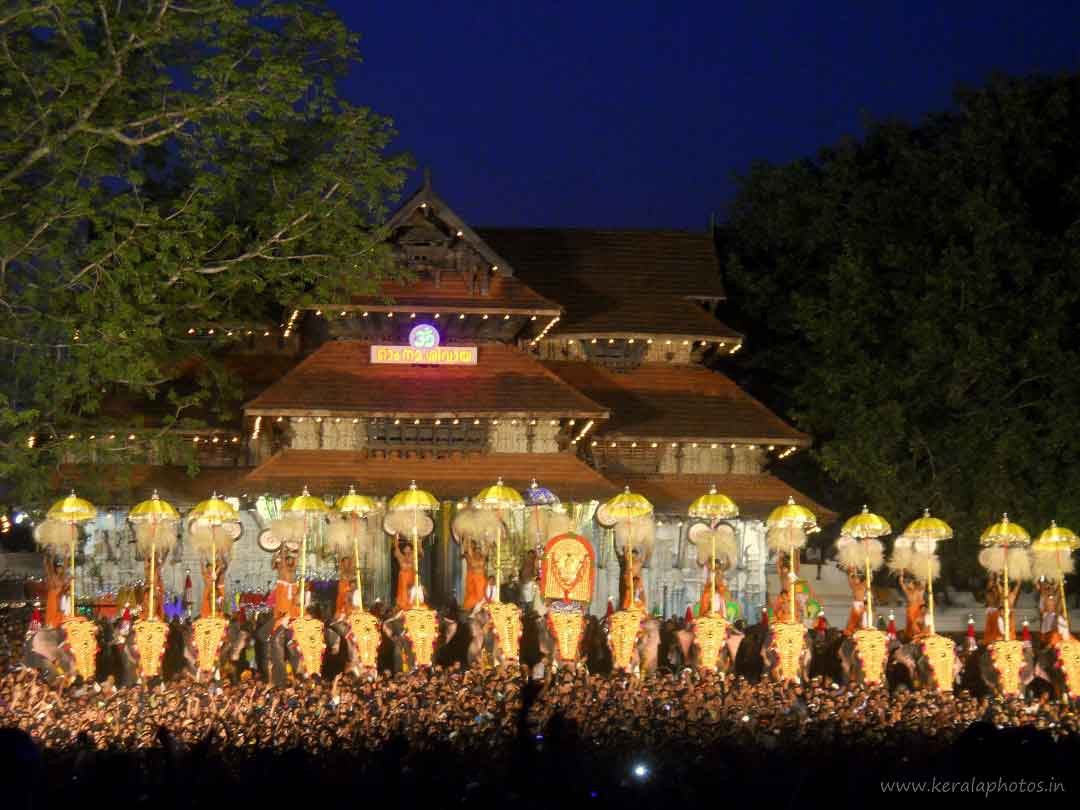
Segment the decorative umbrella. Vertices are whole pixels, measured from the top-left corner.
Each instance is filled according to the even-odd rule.
[[[78,498],[73,490],[69,496],[53,504],[47,513],[47,519],[35,532],[35,537],[40,543],[66,549],[70,544],[70,595],[69,618],[62,623],[68,643],[74,658],[76,671],[85,679],[93,678],[98,648],[96,638],[97,626],[87,619],[76,615],[76,553],[78,534],[77,525],[97,518],[97,510],[89,501]]]
[[[1009,577],[1009,550],[1014,547],[1024,547],[1031,543],[1029,532],[1021,526],[1009,520],[1007,513],[1003,513],[1002,520],[986,529],[980,537],[980,544],[986,547],[993,547],[1001,550],[1001,557],[1004,589],[1003,598],[1004,622],[1007,641],[1012,639],[1012,632],[1010,622]]]
[[[473,500],[474,505],[477,509],[495,511],[502,519],[504,511],[519,509],[525,507],[525,502],[521,495],[514,489],[504,484],[503,479],[499,477],[496,484],[482,489]],[[503,528],[503,523],[496,529],[495,602],[500,602],[501,570],[501,536]]]
[[[286,516],[304,519],[304,532],[301,540],[300,579],[300,596],[301,616],[306,615],[306,605],[305,601],[306,589],[306,559],[307,537],[310,526],[310,518],[314,516],[319,517],[324,516],[329,512],[329,508],[321,498],[311,496],[305,485],[301,495],[289,499],[282,505],[282,511]]]
[[[868,627],[873,627],[872,569],[881,567],[881,545],[878,539],[893,532],[890,525],[883,517],[869,511],[865,504],[860,513],[848,519],[842,527],[839,543],[844,543],[846,537],[857,543],[861,553],[855,557],[861,556],[866,578]]]
[[[200,526],[205,526],[210,528],[211,584],[212,591],[211,598],[211,618],[216,618],[217,589],[217,557],[218,549],[217,534],[220,529],[228,524],[235,524],[239,529],[239,514],[236,508],[223,499],[219,498],[215,491],[210,498],[199,503],[190,511],[188,518],[188,527],[193,528]]]
[[[1080,547],[1080,537],[1070,529],[1056,525],[1056,521],[1052,521],[1050,526],[1036,538],[1031,547],[1036,556],[1038,568],[1046,568],[1045,562],[1050,562],[1055,570],[1060,592],[1060,609],[1065,617],[1067,630],[1069,628],[1069,617],[1066,604],[1064,584],[1065,574],[1071,572],[1072,565],[1071,552]]]
[[[632,492],[629,486],[625,486],[624,491],[611,499],[597,510],[597,520],[606,525],[613,525],[625,520],[629,522],[628,546],[627,555],[628,564],[632,564],[633,546],[633,522],[636,518],[644,517],[653,513],[653,505],[644,496]],[[633,584],[631,580],[631,589]]]
[[[688,510],[688,517],[696,519],[704,519],[709,521],[710,527],[711,552],[710,557],[710,574],[712,594],[716,595],[716,529],[719,521],[738,517],[739,511],[735,502],[727,496],[718,492],[716,486],[711,485],[709,492],[699,497],[692,502]]]
[[[334,505],[334,509],[350,521],[352,529],[351,533],[359,606],[363,607],[361,572],[359,556],[359,539],[358,522],[377,509],[377,505],[373,499],[367,496],[357,494],[354,487],[350,486],[348,493],[337,500]]]
[[[417,487],[416,481],[412,480],[408,489],[399,492],[393,496],[388,504],[388,511],[395,513],[411,514],[413,523],[413,542],[415,579],[412,598],[416,600],[417,586],[420,580],[419,561],[419,539],[418,522],[420,514],[437,510],[440,506],[438,499],[430,493]]]
[[[766,527],[769,531],[771,539],[774,530],[796,529],[805,534],[818,530],[815,514],[807,508],[796,503],[793,497],[789,496],[787,503],[772,510],[766,521]],[[806,541],[804,537],[800,542],[787,543],[787,550],[790,554],[790,565],[789,578],[795,578],[795,555],[798,548]],[[793,584],[790,590],[790,615],[795,622],[795,589]],[[786,550],[778,543],[777,550],[781,551]]]
[[[933,580],[935,575],[933,570],[934,556],[934,548],[936,543],[953,538],[953,529],[944,521],[931,515],[929,509],[924,509],[923,516],[911,522],[897,539],[898,544],[901,540],[909,542],[917,551],[922,543],[930,547],[926,556],[926,575],[928,594],[928,628],[931,635],[935,635]]]
[[[166,553],[176,544],[176,528],[180,520],[179,512],[169,502],[160,499],[156,488],[151,498],[135,505],[128,513],[128,520],[134,525],[137,543],[141,550],[148,550],[150,559],[150,590],[148,618],[154,618],[155,575],[156,557],[159,547]]]
[[[46,518],[67,526],[67,541],[63,545],[70,545],[70,571],[71,575],[69,616],[74,617],[76,613],[76,586],[75,579],[77,538],[78,534],[77,525],[95,519],[97,515],[97,510],[90,502],[79,498],[73,489],[71,494],[65,498],[54,503],[47,512]],[[46,532],[42,531],[41,536],[45,536]]]

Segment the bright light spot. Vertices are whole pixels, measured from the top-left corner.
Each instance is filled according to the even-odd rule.
[[[649,774],[649,770],[647,766],[643,764],[637,764],[633,769],[633,773],[637,778],[642,779],[646,778]]]

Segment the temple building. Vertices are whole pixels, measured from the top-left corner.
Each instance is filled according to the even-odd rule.
[[[80,571],[83,594],[108,594],[142,573],[124,518],[126,507],[156,491],[182,509],[215,492],[236,500],[246,525],[229,567],[229,588],[238,591],[264,591],[275,576],[255,537],[279,511],[283,499],[305,488],[331,502],[349,489],[386,499],[413,481],[443,501],[420,570],[434,604],[461,600],[464,571],[448,529],[455,508],[499,477],[522,492],[534,479],[560,496],[578,527],[595,545],[600,568],[593,611],[600,613],[619,588],[612,536],[592,520],[598,505],[627,486],[653,502],[658,520],[655,545],[645,576],[650,610],[677,615],[700,596],[703,574],[686,539],[686,509],[713,484],[740,505],[741,517],[733,522],[741,551],[728,583],[747,616],[756,616],[766,598],[767,551],[762,520],[771,509],[792,495],[827,519],[832,515],[772,474],[770,468],[809,443],[809,437],[793,429],[716,368],[742,348],[742,338],[714,314],[725,297],[714,241],[709,233],[567,229],[472,229],[425,183],[389,221],[393,256],[411,275],[409,283],[386,283],[375,294],[294,309],[282,324],[192,326],[191,338],[225,360],[245,386],[241,418],[181,434],[197,448],[199,471],[193,478],[152,443],[141,462],[112,477],[95,473],[95,484],[109,492]],[[385,534],[362,559],[368,598],[390,599],[395,566]],[[165,569],[165,587],[177,594],[199,563],[182,541]],[[86,436],[56,478],[57,489],[88,484]],[[513,581],[525,546],[522,520],[516,518],[503,564],[503,581]],[[335,578],[334,562],[315,545],[314,577]],[[123,441],[116,428],[93,441]],[[192,575],[197,598],[202,580]]]

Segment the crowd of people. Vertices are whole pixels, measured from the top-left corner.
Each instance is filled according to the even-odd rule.
[[[26,623],[25,611],[0,614],[0,721],[3,743],[0,759],[39,798],[66,801],[76,792],[132,790],[139,796],[204,801],[203,790],[224,791],[213,796],[275,797],[324,783],[341,784],[446,805],[469,801],[537,807],[559,797],[569,804],[630,800],[673,789],[686,800],[705,800],[720,778],[737,790],[816,790],[841,757],[852,757],[858,769],[833,775],[841,790],[854,790],[870,777],[983,766],[997,774],[1013,766],[1045,771],[1075,755],[1080,737],[1080,713],[1075,704],[987,698],[814,682],[798,686],[684,671],[655,673],[643,679],[560,669],[534,684],[520,668],[439,668],[361,679],[297,680],[278,690],[256,681],[198,683],[188,680],[118,690],[112,682],[49,686],[36,672],[17,666]],[[1031,745],[1002,747],[996,760],[994,743],[1012,735]]]

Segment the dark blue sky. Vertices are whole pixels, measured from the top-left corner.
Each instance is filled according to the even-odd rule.
[[[956,83],[979,84],[992,72],[1064,71],[1080,68],[1080,2],[982,0],[761,3],[686,2],[467,0],[455,3],[330,0],[352,29],[361,33],[364,59],[345,84],[345,96],[393,118],[400,133],[397,145],[433,171],[435,189],[472,224],[704,228],[712,211],[721,216],[734,191],[733,177],[758,159],[784,163],[807,155],[845,135],[858,135],[865,117],[914,119],[949,106]]]

